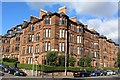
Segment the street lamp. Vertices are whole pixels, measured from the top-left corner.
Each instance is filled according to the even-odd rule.
[[[67,29],[66,31],[66,40],[65,38],[66,45],[65,58],[65,75],[67,75]]]
[[[39,57],[37,56],[35,56],[36,61],[35,59],[36,65],[36,77],[38,75],[37,68],[38,62],[37,58]]]
[[[33,51],[32,57],[33,57],[32,65],[33,63],[32,68],[32,76],[34,76],[34,60],[35,56]]]
[[[42,72],[43,70],[42,74],[42,78],[44,78],[44,72],[43,74],[44,70],[45,58],[46,60],[45,56],[42,56],[42,61],[43,67],[41,64]]]

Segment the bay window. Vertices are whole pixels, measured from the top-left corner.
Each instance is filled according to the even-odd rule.
[[[60,36],[58,37],[63,38],[65,37],[65,30],[61,29],[59,30],[60,34],[59,32]]]
[[[77,43],[81,43],[82,42],[81,38],[82,40],[81,36],[77,36]]]
[[[64,52],[65,50],[65,43],[64,42],[60,42],[59,45],[59,50],[60,52]]]
[[[44,31],[44,35],[46,38],[50,38],[51,34],[51,29],[46,28]]]

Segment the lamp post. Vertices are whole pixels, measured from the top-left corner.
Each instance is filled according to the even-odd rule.
[[[43,72],[42,73],[42,78],[44,78],[44,72],[43,74],[44,70],[44,68],[45,60],[44,62],[45,58],[46,57],[42,56],[42,62],[43,66],[41,66]]]
[[[38,76],[37,66],[38,64],[37,56],[34,58],[36,58],[35,63],[36,61],[36,76]]]
[[[32,68],[32,76],[34,76],[34,60],[35,56],[34,55],[34,51],[32,55],[33,58],[32,65],[33,63]]]
[[[65,38],[66,45],[65,58],[65,74],[67,77],[67,29],[66,31],[66,40]]]

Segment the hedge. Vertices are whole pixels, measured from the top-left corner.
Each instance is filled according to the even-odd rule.
[[[14,63],[8,62],[3,62],[3,64],[5,64],[11,67],[15,66],[14,65]]]
[[[8,58],[3,58],[3,60],[1,61],[6,62],[16,62],[17,60],[18,59]]]
[[[103,70],[118,70],[120,68],[113,68],[109,67],[107,68],[103,68]]]
[[[47,73],[51,72],[49,73],[54,72],[64,72],[65,71],[65,67],[63,66],[57,66],[43,65],[38,65],[38,71],[43,71]],[[69,66],[71,67],[67,67],[67,71],[72,72],[76,72],[80,70],[84,70],[84,69],[90,72],[94,71],[95,69],[96,68],[88,67],[81,67],[79,66],[75,67]],[[32,70],[33,65],[31,64],[18,64],[17,66],[20,68],[30,70]],[[103,70],[118,70],[118,68],[103,68]],[[8,65],[12,67],[13,67],[14,63],[12,63],[4,62],[4,64]],[[36,70],[36,65],[34,65],[34,70]]]

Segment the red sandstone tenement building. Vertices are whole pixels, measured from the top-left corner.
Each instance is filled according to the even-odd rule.
[[[4,36],[0,36],[0,40],[2,41],[2,45],[1,49],[3,57],[6,57],[19,58],[17,59],[21,62],[19,63],[25,63],[30,64],[34,63],[33,54],[32,56],[33,52],[39,64],[43,64],[44,61],[45,63],[46,57],[46,52],[50,50],[51,51],[56,51],[58,55],[64,55],[66,51],[68,55],[76,58],[76,61],[75,66],[77,66],[79,62],[79,58],[89,56],[92,58],[92,63],[91,61],[92,66],[97,67],[112,67],[116,66],[114,65],[116,61],[117,56],[118,48],[119,45],[114,42],[110,39],[107,39],[105,36],[101,35],[93,29],[88,30],[87,26],[78,21],[77,21],[76,17],[70,18],[66,15],[66,7],[61,7],[60,9],[59,7],[58,13],[47,12],[47,11],[41,9],[40,14],[40,18],[34,17],[35,16],[30,16],[30,20],[29,22],[25,20],[24,20],[22,24],[15,26],[11,29],[7,31],[7,32]]]

